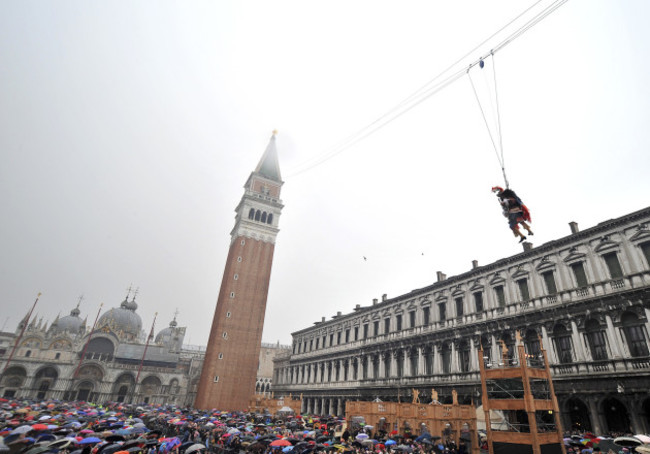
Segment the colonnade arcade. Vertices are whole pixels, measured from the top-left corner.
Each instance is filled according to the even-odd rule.
[[[478,373],[478,351],[479,343],[483,345],[485,359],[489,368],[493,358],[501,360],[504,348],[508,349],[507,356],[511,360],[514,350],[514,330],[510,329],[493,334],[469,335],[461,332],[459,338],[429,342],[425,339],[417,345],[388,345],[382,344],[371,346],[354,356],[339,358],[320,358],[315,361],[305,361],[280,369],[275,378],[277,385],[334,383],[363,380],[432,376],[438,374]],[[647,356],[648,346],[642,317],[650,319],[645,313],[648,309],[630,308],[615,318],[608,314],[594,313],[588,317],[572,318],[567,320],[549,321],[530,326],[523,331],[526,354],[540,355],[540,337],[549,355],[550,364],[559,365],[583,361],[605,360],[630,355],[635,349]],[[639,342],[636,335],[639,331],[642,335]]]

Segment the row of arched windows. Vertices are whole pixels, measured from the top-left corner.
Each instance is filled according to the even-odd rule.
[[[248,215],[248,219],[257,221],[268,224],[272,224],[273,220],[273,214],[251,208]]]
[[[471,345],[467,340],[462,340],[452,348],[453,341],[443,341],[436,349],[431,345],[425,345],[420,352],[416,346],[405,350],[383,352],[357,359],[344,360],[342,365],[338,362],[306,365],[291,369],[287,378],[290,383],[330,382],[372,378],[383,378],[428,375],[438,373],[469,372],[477,369],[478,364],[472,364]],[[574,332],[569,323],[560,321],[555,324],[549,334],[550,346],[552,350],[549,360],[552,364],[567,365],[579,361],[590,361],[587,357],[581,359],[577,350],[581,350],[580,346],[574,344],[573,334],[585,338],[586,353],[590,354],[592,362],[610,359],[615,351],[623,346],[617,342],[618,337],[608,337],[606,324],[590,317],[585,323],[584,328]],[[628,348],[627,355],[634,358],[650,356],[650,350],[644,328],[644,320],[632,311],[625,311],[616,325]],[[499,346],[493,352],[491,334],[483,334],[479,340],[484,349],[482,358],[486,363],[486,367],[501,366],[504,359],[513,364],[517,362],[517,351],[515,339],[509,332],[493,335]],[[533,362],[541,361],[540,329],[531,328],[522,333],[526,353]],[[454,351],[457,356],[457,371],[452,370]],[[435,367],[434,357],[439,354],[440,362]],[[424,361],[422,371],[419,366],[420,359]],[[493,359],[493,353],[499,356]],[[477,343],[473,348],[478,349]],[[437,366],[442,370],[436,371]]]

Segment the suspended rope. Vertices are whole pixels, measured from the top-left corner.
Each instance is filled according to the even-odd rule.
[[[467,74],[470,82],[487,130],[503,175],[505,187],[509,189],[509,183],[506,175],[501,126],[496,76],[493,51],[489,54],[492,58],[492,65],[494,85],[497,123],[496,132],[498,143],[498,145],[493,134],[484,111],[481,101],[470,73],[471,65],[467,70]],[[484,60],[480,59],[479,65],[481,69],[484,67]]]
[[[377,131],[406,113],[456,80],[462,77],[463,67],[456,69],[457,65],[469,55],[486,43],[500,34],[542,2],[542,0],[537,1],[480,44],[473,49],[384,114],[372,122],[328,149],[321,154],[309,159],[290,171],[286,177],[290,178],[299,175],[312,169],[331,159]],[[471,63],[467,72],[474,66],[482,63],[483,59],[498,52],[552,13],[569,0],[553,0],[549,5],[507,36],[493,47],[490,53]],[[497,155],[502,168],[506,187],[508,186],[502,154],[497,151]],[[493,144],[497,150],[493,139]]]

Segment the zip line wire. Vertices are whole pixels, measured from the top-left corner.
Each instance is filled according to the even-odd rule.
[[[472,78],[468,68],[467,73],[469,79],[476,99],[492,144],[495,151],[496,156],[501,168],[506,188],[509,188],[509,183],[506,175],[503,148],[503,137],[501,129],[501,124],[500,117],[498,96],[496,78],[496,72],[494,60],[494,56],[492,54],[492,66],[494,81],[494,86],[496,110],[497,127],[496,131],[499,141],[498,148],[497,146],[482,105]],[[483,66],[479,63],[481,67]]]
[[[401,116],[446,87],[470,71],[473,67],[502,49],[567,2],[569,0],[556,0],[509,35],[486,54],[474,61],[467,67],[458,69],[450,75],[439,81],[446,74],[474,52],[511,25],[543,1],[539,0],[532,5],[456,61],[451,65],[380,117],[331,147],[319,156],[309,159],[297,167],[295,171],[288,173],[287,178],[299,175],[320,165],[336,156]],[[501,158],[500,163],[505,176],[505,169]]]

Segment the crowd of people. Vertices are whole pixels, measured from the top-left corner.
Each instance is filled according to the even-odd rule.
[[[0,453],[23,454],[59,453],[64,454],[234,454],[249,452],[255,454],[304,454],[315,453],[384,454],[405,452],[418,454],[433,453],[464,454],[468,452],[463,441],[458,446],[452,441],[445,441],[427,434],[415,438],[394,433],[388,434],[374,433],[362,426],[348,428],[337,434],[334,428],[342,426],[343,420],[331,416],[317,417],[286,415],[282,417],[256,413],[203,412],[194,409],[163,405],[136,405],[117,403],[98,405],[82,402],[45,401],[41,402],[0,399]]]
[[[120,403],[97,405],[85,402],[35,401],[0,399],[0,454],[209,454],[319,454],[323,453],[334,454],[469,454],[470,448],[462,438],[458,443],[423,431],[419,434],[387,432],[362,424],[347,424],[344,420],[331,416],[322,417],[294,415],[275,416],[257,413],[207,412],[167,405],[135,405]],[[567,453],[599,452],[597,441],[588,444],[574,438],[564,439]],[[634,448],[623,448],[613,452],[634,452]],[[481,446],[486,449],[484,437]]]

